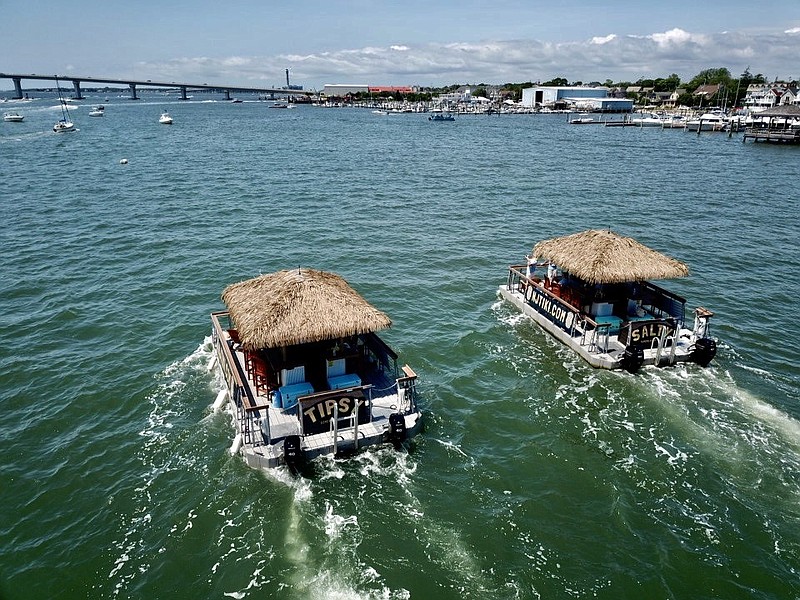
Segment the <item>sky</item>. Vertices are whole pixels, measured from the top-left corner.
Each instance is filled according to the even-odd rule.
[[[571,81],[633,81],[677,74],[686,82],[704,69],[726,67],[736,77],[746,69],[769,79],[800,79],[800,0],[670,0],[654,3],[641,0],[424,0],[383,1],[363,0],[106,0],[102,1],[0,0],[0,72],[51,74],[262,87],[285,86],[285,69],[290,69],[291,83],[320,91],[326,83],[408,86],[444,86],[454,84],[495,84],[546,81],[559,76]],[[0,79],[0,89],[12,89],[11,80]]]

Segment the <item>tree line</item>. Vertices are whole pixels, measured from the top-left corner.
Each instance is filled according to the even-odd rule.
[[[624,89],[635,86],[642,88],[651,88],[655,92],[672,92],[682,89],[686,91],[677,99],[678,105],[693,106],[703,102],[726,99],[729,105],[740,105],[750,84],[767,84],[764,74],[751,74],[749,67],[738,77],[733,77],[726,67],[704,69],[688,81],[684,81],[675,73],[659,78],[641,78],[635,81],[614,81],[608,78],[604,82],[594,81],[590,82],[570,81],[563,77],[557,77],[545,82],[532,82],[508,83],[498,86],[486,83],[472,84],[453,84],[441,87],[426,87],[417,92],[403,94],[396,91],[376,94],[357,94],[356,97],[365,96],[359,99],[389,97],[413,102],[429,101],[438,96],[454,92],[466,85],[470,87],[473,96],[489,97],[493,88],[500,88],[504,95],[513,100],[518,101],[522,98],[522,89],[538,86],[604,86],[609,88]],[[716,98],[707,97],[703,99],[693,96],[693,92],[701,85],[717,85],[721,85]]]

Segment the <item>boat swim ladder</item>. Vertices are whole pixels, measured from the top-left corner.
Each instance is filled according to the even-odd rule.
[[[338,433],[339,427],[338,404],[334,404],[333,409],[333,417],[330,422],[330,429],[333,439],[333,451],[334,455],[338,454]],[[345,425],[353,428],[354,434],[353,442],[355,451],[358,451],[358,402],[356,401],[355,407],[352,415],[343,418],[344,421],[350,421],[349,425]]]
[[[675,335],[669,335],[666,326],[662,331],[660,337],[654,338],[651,343],[651,351],[655,345],[655,353],[654,366],[660,366],[663,351],[667,343],[671,343],[668,358],[668,364],[674,364],[675,360],[675,355],[677,343]]]

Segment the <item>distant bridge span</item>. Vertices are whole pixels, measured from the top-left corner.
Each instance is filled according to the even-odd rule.
[[[81,83],[97,83],[117,85],[127,85],[130,90],[132,100],[139,99],[137,93],[137,86],[146,87],[153,87],[176,88],[180,89],[182,99],[188,99],[187,90],[209,90],[218,91],[225,94],[226,99],[230,99],[230,92],[239,93],[249,92],[288,95],[315,95],[315,92],[298,89],[262,87],[251,87],[220,85],[204,83],[200,84],[177,82],[161,82],[146,80],[119,79],[76,76],[72,75],[49,75],[0,73],[0,78],[12,79],[15,90],[14,99],[23,99],[22,80],[70,81],[73,85],[75,99],[82,99]]]

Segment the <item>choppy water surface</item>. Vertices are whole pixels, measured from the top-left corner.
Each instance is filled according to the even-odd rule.
[[[56,135],[50,129],[60,113],[53,99],[13,107],[27,116],[22,124],[0,123],[0,205],[2,212],[0,476],[0,598],[124,598],[800,598],[800,332],[795,315],[800,288],[797,230],[800,148],[744,144],[734,135],[570,125],[559,115],[459,117],[454,123],[430,123],[424,115],[379,116],[357,109],[269,109],[267,104],[154,100],[90,99],[72,111],[79,133]],[[228,453],[232,428],[228,417],[209,410],[222,383],[209,372],[209,312],[222,307],[219,294],[231,282],[297,265],[336,271],[394,320],[386,338],[419,374],[427,428],[407,454],[381,448],[344,461],[320,460],[308,480],[254,472]],[[692,275],[666,286],[716,313],[711,325],[721,350],[711,367],[646,368],[639,375],[594,371],[495,296],[509,264],[519,263],[537,240],[589,228],[610,227],[689,263]],[[87,117],[91,102],[107,104],[105,118]],[[174,126],[157,124],[164,107],[174,116]]]

